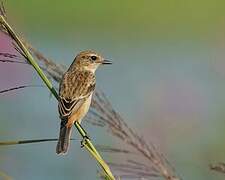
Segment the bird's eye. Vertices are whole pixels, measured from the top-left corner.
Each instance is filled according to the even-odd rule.
[[[96,60],[98,58],[95,56],[91,56],[91,58],[92,60]]]

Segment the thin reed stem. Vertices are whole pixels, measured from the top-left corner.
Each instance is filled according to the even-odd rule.
[[[41,85],[20,85],[22,86],[18,86],[6,89],[2,90],[0,90],[0,94],[2,94],[16,90],[27,88],[30,87],[28,88],[33,87],[44,87]]]
[[[37,143],[44,142],[56,141],[59,140],[55,138],[53,139],[39,139],[25,140],[11,141],[0,141],[0,146],[12,145],[23,144]],[[72,138],[71,140],[73,140]]]

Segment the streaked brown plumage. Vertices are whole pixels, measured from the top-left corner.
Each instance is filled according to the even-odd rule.
[[[66,73],[63,76],[59,89],[59,95],[60,99],[59,101],[58,108],[61,120],[60,132],[59,139],[56,149],[56,154],[67,153],[69,145],[69,141],[71,134],[71,129],[75,121],[81,122],[81,121],[88,111],[90,105],[93,92],[95,88],[95,71],[100,64],[110,64],[109,61],[105,60],[99,55],[93,51],[84,51],[78,54]]]

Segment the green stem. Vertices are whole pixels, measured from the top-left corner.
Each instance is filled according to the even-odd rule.
[[[5,28],[8,32],[11,37],[12,37],[23,52],[26,58],[34,68],[38,74],[41,78],[52,93],[57,100],[59,100],[59,97],[57,92],[54,88],[50,81],[43,72],[39,66],[30,53],[22,42],[18,37],[10,26],[6,21],[4,17],[2,16],[0,16],[0,22]],[[111,172],[109,167],[104,161],[92,143],[88,137],[87,139],[87,134],[82,127],[77,121],[75,124],[74,124],[77,129],[82,137],[85,139],[84,146],[92,156],[93,156],[103,169],[106,174],[109,178],[111,180],[116,180]]]
[[[40,67],[34,59],[30,53],[26,48],[24,44],[22,42],[14,32],[13,30],[4,18],[3,16],[0,16],[0,23],[3,24],[6,29],[11,37],[12,37],[23,52],[25,55],[30,64],[32,65],[38,74],[46,85],[58,101],[59,98],[58,95],[56,91],[52,85],[50,81],[43,72]]]
[[[74,122],[76,123],[74,124],[77,129],[81,135],[84,139],[85,140],[84,144],[83,144],[86,148],[99,163],[102,168],[106,174],[107,176],[110,180],[114,180],[115,179],[109,167],[102,158],[95,147],[94,146],[91,141],[87,136],[87,134],[80,124],[78,122]]]
[[[0,146],[12,145],[23,144],[27,144],[34,143],[45,142],[56,141],[59,139],[33,139],[31,140],[25,140],[11,141],[2,141],[0,142]]]

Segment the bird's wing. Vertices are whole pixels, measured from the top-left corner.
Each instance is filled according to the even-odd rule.
[[[72,81],[70,77],[64,77],[60,86],[60,90],[59,95],[60,93],[60,98],[58,106],[58,107],[59,112],[61,120],[66,119],[73,113],[71,112],[76,112],[90,95],[92,94],[95,88],[95,79],[94,75],[87,75],[87,77],[79,78],[79,75],[76,79],[76,74],[74,74],[72,79]],[[68,82],[68,78],[70,81],[72,82]],[[70,85],[67,84],[69,83]]]

